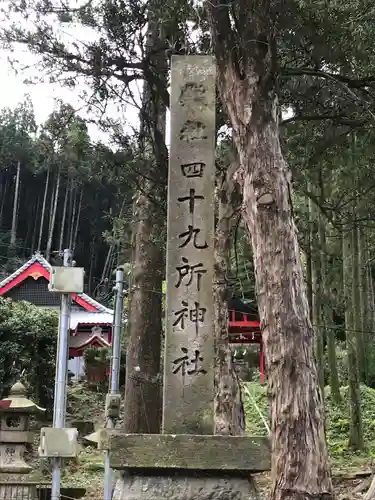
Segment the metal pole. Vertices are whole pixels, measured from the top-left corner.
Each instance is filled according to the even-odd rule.
[[[61,305],[56,362],[55,392],[54,405],[53,428],[64,428],[65,424],[66,410],[67,374],[70,324],[71,308],[71,294],[62,294],[61,299]],[[61,464],[60,458],[53,459],[52,485],[51,500],[60,500]],[[72,251],[69,249],[64,249],[64,267],[72,267]]]
[[[124,289],[123,291],[124,272],[120,268],[116,270],[116,284],[115,288],[116,294],[116,298],[114,312],[112,344],[111,363],[111,372],[109,392],[111,394],[119,394],[119,377],[120,369],[121,347],[121,334],[122,324]],[[111,500],[112,496],[112,472],[110,465],[109,453],[106,451],[105,460],[104,485],[104,500]],[[114,428],[116,423],[114,418],[108,417],[106,424],[106,428]]]

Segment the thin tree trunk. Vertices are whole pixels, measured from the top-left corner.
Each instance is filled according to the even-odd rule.
[[[50,172],[50,164],[49,164],[47,172],[43,200],[42,209],[40,221],[40,225],[38,243],[37,250],[40,251],[41,249],[42,240],[44,223],[46,207],[46,203],[49,184]]]
[[[59,251],[62,252],[63,248],[64,237],[65,231],[65,226],[66,214],[68,197],[70,181],[70,179],[68,178],[66,187],[65,192],[64,202],[62,215],[60,233],[59,247]]]
[[[108,250],[107,256],[105,261],[102,273],[101,279],[101,283],[103,283],[107,275],[109,265],[111,257],[113,250],[113,245],[111,244]]]
[[[354,235],[354,231],[350,232],[344,230],[342,236],[343,278],[345,310],[345,328],[347,349],[348,361],[348,375],[350,406],[350,415],[351,419],[350,426],[349,447],[356,449],[362,449],[363,445],[360,392],[358,362],[354,329],[354,310],[352,296],[354,283],[353,276],[353,269],[355,252],[353,252]]]
[[[16,243],[18,219],[18,201],[19,195],[20,175],[20,171],[21,165],[19,160],[17,163],[17,168],[15,186],[14,198],[13,207],[12,224],[11,229],[10,242],[11,246],[15,246]]]
[[[52,211],[50,221],[49,233],[48,237],[46,253],[46,258],[48,262],[50,258],[53,241],[53,236],[54,232],[56,215],[58,203],[60,183],[61,176],[60,175],[60,167],[57,175],[57,179],[55,191],[55,195],[54,195]]]
[[[28,258],[30,250],[33,232],[33,228],[35,220],[38,215],[38,208],[39,198],[37,195],[35,198],[35,194],[34,190],[30,191],[26,189],[26,195],[24,199],[21,194],[20,199],[22,196],[24,206],[28,207],[27,222],[27,228],[26,235],[24,239],[25,248],[24,249],[24,256]]]
[[[80,196],[79,200],[78,207],[77,215],[75,224],[73,240],[72,248],[73,252],[73,254],[76,246],[78,231],[81,213],[82,204],[83,194],[83,187],[82,187],[80,192]]]
[[[333,399],[336,403],[340,403],[341,399],[339,377],[338,379],[337,362],[335,344],[335,332],[330,325],[332,322],[332,316],[329,304],[330,300],[329,292],[327,284],[327,251],[326,232],[325,221],[321,213],[319,219],[319,236],[321,252],[321,279],[322,287],[323,309],[323,323],[325,328],[327,340],[327,348],[329,372],[329,380]]]
[[[309,203],[310,223],[310,239],[311,245],[310,249],[311,257],[312,298],[312,320],[315,336],[315,354],[316,358],[319,382],[323,398],[324,396],[324,344],[322,322],[322,294],[321,283],[322,279],[321,272],[321,249],[317,245],[313,243],[317,240],[316,236],[318,233],[318,221],[319,215],[317,212],[315,204],[310,199]]]
[[[41,203],[40,196],[38,196],[37,201],[37,210],[35,216],[34,224],[33,229],[31,244],[31,255],[33,255],[35,250],[36,241],[36,237],[38,233],[38,219],[41,207]]]
[[[367,263],[368,257],[366,243],[365,231],[363,227],[358,227],[358,253],[359,275],[360,312],[360,322],[362,334],[363,347],[370,345],[371,339],[369,323],[368,319],[369,315],[367,304],[369,293],[369,287],[367,271]],[[361,380],[368,385],[369,367],[369,362],[368,349],[364,348],[363,355],[363,366],[360,366]]]
[[[69,243],[69,247],[71,250],[73,243],[73,237],[75,224],[76,212],[76,205],[77,191],[75,185],[72,191],[73,201],[71,220],[70,229]]]
[[[359,380],[365,381],[365,379],[362,380],[361,374],[364,375],[363,368],[365,363],[365,359],[363,338],[363,334],[361,326],[361,316],[360,283],[360,267],[361,263],[359,257],[359,236],[357,223],[353,223],[352,236],[353,259],[352,270],[353,270],[352,293],[353,322],[358,368]]]
[[[90,250],[90,264],[89,268],[88,285],[88,295],[91,295],[92,284],[92,280],[94,263],[94,258],[95,240],[95,236],[93,236],[92,239]]]
[[[306,274],[307,296],[309,308],[311,322],[313,322],[312,309],[313,311],[313,289],[312,266],[312,242],[311,235],[312,231],[311,227],[313,223],[312,219],[311,221],[310,206],[311,201],[310,198],[307,202],[307,206],[309,215],[308,246],[308,250],[306,253]]]
[[[230,299],[227,278],[230,271],[230,257],[232,221],[235,210],[239,208],[241,201],[240,193],[235,197],[237,186],[234,182],[233,175],[238,168],[237,163],[230,166],[217,192],[218,202],[218,219],[215,233],[214,266],[214,329],[216,350],[215,355],[216,364],[215,369],[215,434],[228,435],[237,435],[244,431],[244,421],[241,414],[243,410],[242,406],[241,389],[234,366],[229,341],[228,326],[229,322],[228,305]]]
[[[141,150],[144,151],[144,165],[147,178],[139,178],[139,185],[143,187],[135,193],[133,207],[132,248],[132,264],[131,287],[129,297],[129,340],[127,352],[126,372],[125,407],[124,423],[126,431],[132,433],[160,433],[161,411],[160,368],[162,333],[162,284],[165,266],[164,250],[165,246],[166,193],[167,177],[167,152],[165,144],[166,108],[160,93],[165,92],[167,87],[166,80],[167,71],[165,51],[159,49],[163,43],[163,36],[160,32],[161,27],[153,19],[149,19],[146,51],[157,74],[158,87],[146,79],[143,89],[141,116],[140,141]]]

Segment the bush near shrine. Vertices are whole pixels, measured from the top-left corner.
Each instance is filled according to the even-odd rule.
[[[16,302],[10,299],[0,298],[0,397],[5,397],[12,385],[21,378],[26,384],[32,398],[41,406],[49,410],[53,408],[53,402],[55,371],[55,363],[58,326],[58,316],[57,312],[35,306],[25,301]]]

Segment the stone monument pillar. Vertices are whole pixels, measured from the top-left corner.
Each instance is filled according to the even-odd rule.
[[[111,468],[125,471],[115,490],[115,500],[182,498],[187,500],[213,498],[224,500],[232,496],[239,500],[247,500],[256,494],[250,473],[270,469],[270,452],[267,438],[237,436],[214,436],[214,370],[213,289],[215,154],[215,62],[211,56],[173,56],[172,63],[170,111],[171,115],[171,136],[168,193],[167,282],[167,301],[164,370],[162,435],[127,434],[117,431],[103,431],[99,446],[109,451]]]
[[[24,455],[28,448],[32,447],[33,439],[33,435],[29,430],[29,418],[31,414],[45,411],[30,400],[26,398],[26,388],[18,381],[11,389],[8,398],[0,400],[0,500],[33,500],[37,498],[37,486],[39,483],[32,473],[33,467],[25,461]]]

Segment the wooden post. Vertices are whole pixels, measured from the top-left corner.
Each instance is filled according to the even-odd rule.
[[[214,196],[215,140],[215,64],[212,56],[193,56],[181,58],[172,56],[171,97],[171,140],[168,191],[168,217],[166,317],[163,411],[162,433],[181,434],[213,434],[213,414],[214,387],[213,278]]]

